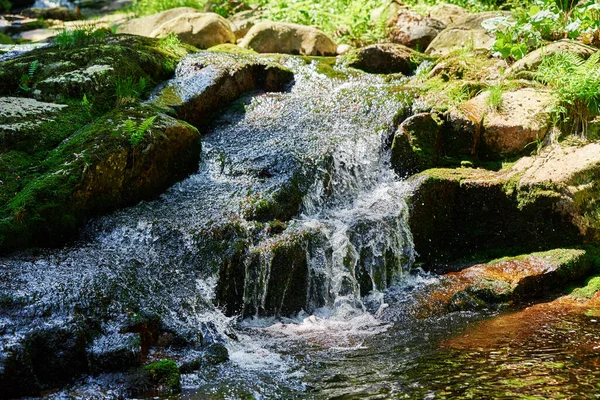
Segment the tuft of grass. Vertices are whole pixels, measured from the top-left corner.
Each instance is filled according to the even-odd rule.
[[[54,39],[54,44],[63,49],[73,47],[83,46],[92,43],[103,41],[109,32],[107,29],[96,29],[90,26],[79,29],[71,30],[62,30]]]
[[[133,77],[129,76],[125,78],[120,77],[116,79],[115,84],[115,94],[117,98],[117,104],[124,104],[134,102],[142,97],[145,91],[148,87],[148,83],[145,77],[140,77],[138,81],[135,81]]]
[[[488,88],[489,97],[486,100],[486,104],[490,110],[497,112],[501,111],[502,103],[502,97],[504,90],[501,85],[493,85]]]
[[[582,59],[579,55],[572,53],[559,53],[545,57],[534,76],[538,80],[552,88],[559,100],[553,109],[555,122],[571,125],[571,132],[586,137],[588,121],[592,118],[600,114],[600,52],[596,52],[586,60]]]

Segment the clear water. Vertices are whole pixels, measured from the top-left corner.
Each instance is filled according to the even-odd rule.
[[[74,324],[82,316],[101,318],[103,334],[119,331],[131,313],[159,314],[165,326],[192,342],[223,342],[229,350],[230,361],[183,377],[184,399],[227,398],[460,398],[511,398],[517,395],[572,394],[577,398],[594,398],[599,368],[594,346],[590,346],[592,357],[581,357],[565,342],[563,323],[584,327],[573,337],[599,339],[595,320],[584,313],[568,313],[559,320],[540,325],[539,341],[523,340],[511,354],[512,330],[496,342],[474,343],[459,339],[496,316],[489,313],[464,313],[418,318],[417,294],[438,281],[436,276],[408,272],[415,255],[406,219],[406,197],[412,187],[397,179],[389,166],[389,141],[398,119],[409,107],[410,100],[400,88],[404,80],[365,75],[350,75],[343,82],[317,73],[317,68],[290,57],[286,64],[297,74],[295,84],[286,93],[253,93],[238,101],[204,133],[202,159],[198,172],[176,185],[159,198],[91,222],[78,242],[59,250],[47,250],[0,259],[0,294],[10,294],[18,307],[0,309],[0,349],[6,348],[36,326]],[[273,269],[271,247],[303,237],[309,273],[305,283],[308,296],[302,312],[287,318],[260,314],[271,288],[266,282]],[[229,255],[230,239],[219,239],[218,231],[233,224],[248,244],[248,253],[258,255],[258,279],[245,285],[242,302],[255,313],[244,319],[227,316],[214,304],[220,267]],[[307,185],[299,213],[281,233],[271,234],[264,224],[245,218],[253,199],[269,197],[298,177]],[[53,398],[118,398],[122,393],[117,377],[85,377],[72,387],[47,396]],[[209,63],[212,57],[230,57],[199,53],[197,61]],[[541,386],[538,376],[555,383]],[[169,355],[155,351],[150,357]],[[556,392],[543,391],[552,386]]]

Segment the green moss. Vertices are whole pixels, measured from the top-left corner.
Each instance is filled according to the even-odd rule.
[[[14,42],[11,37],[3,33],[0,33],[0,44],[14,44]]]
[[[225,43],[209,48],[208,51],[216,52],[220,52],[236,54],[258,54],[254,50],[241,47],[237,45],[229,43]]]
[[[589,299],[593,297],[596,293],[600,291],[600,275],[589,278],[586,282],[584,287],[574,289],[571,293],[571,295],[577,298],[585,299]]]
[[[172,75],[176,63],[190,50],[189,46],[167,47],[159,45],[159,40],[125,35],[107,35],[104,39],[88,43],[61,48],[54,46],[37,49],[16,58],[0,63],[0,95],[21,95],[25,94],[19,88],[19,77],[28,73],[29,66],[36,61],[40,64],[32,80],[29,95],[35,94],[38,99],[54,101],[58,99],[81,99],[84,94],[95,97],[97,103],[114,102],[115,80],[128,78],[137,81],[142,77],[149,83],[162,81]]]
[[[181,390],[181,377],[179,369],[176,363],[171,360],[161,360],[144,366],[144,370],[148,372],[154,384],[167,390],[172,393],[179,393]]]

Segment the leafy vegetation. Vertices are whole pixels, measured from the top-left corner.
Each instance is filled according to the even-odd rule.
[[[569,123],[573,133],[580,133],[585,135],[589,119],[600,114],[600,52],[597,52],[586,60],[573,53],[560,53],[545,57],[535,76],[538,80],[552,88],[559,100],[553,110],[558,123]]]
[[[592,0],[587,0],[580,2],[573,0],[536,0],[532,2],[527,2],[522,5],[515,5],[512,9],[512,17],[499,17],[486,21],[485,27],[496,34],[494,49],[501,57],[517,60],[521,58],[530,51],[541,46],[548,41],[563,38],[580,38],[585,44],[598,44],[600,40],[600,4]]]
[[[148,87],[148,82],[146,78],[142,76],[137,80],[131,76],[125,77],[118,77],[115,82],[115,94],[117,98],[117,102],[120,104],[124,104],[132,102],[141,98],[144,93]]]

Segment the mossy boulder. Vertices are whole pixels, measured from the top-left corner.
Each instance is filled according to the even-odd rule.
[[[147,84],[162,81],[172,75],[175,64],[191,49],[188,47],[163,45],[161,41],[133,36],[107,36],[96,39],[90,38],[89,42],[64,48],[57,46],[38,48],[19,57],[0,63],[0,95],[15,95],[23,97],[34,97],[39,100],[52,101],[73,99],[81,100],[85,94],[98,108],[106,103],[114,104],[117,82],[127,79],[136,82],[143,78]]]
[[[409,75],[413,73],[423,56],[419,53],[403,45],[394,43],[385,43],[367,46],[363,48],[352,50],[344,56],[343,63],[353,68],[356,68],[369,73],[387,74],[398,73]]]
[[[453,169],[430,169],[412,178],[417,186],[409,202],[411,206],[409,221],[416,250],[420,261],[431,264],[447,262],[499,249],[506,251],[536,251],[581,243],[582,237],[578,229],[573,223],[570,216],[560,211],[561,193],[552,190],[544,189],[541,185],[519,186],[517,177],[510,178],[510,174],[469,168]]]
[[[440,160],[442,148],[442,128],[443,122],[437,114],[425,113],[421,113],[410,117],[401,124],[395,134],[392,145],[391,156],[392,165],[401,176],[407,176],[420,171],[437,166]]]
[[[563,289],[567,283],[580,280],[600,268],[598,257],[598,250],[594,248],[567,248],[504,258],[473,266],[456,273],[447,274],[444,278],[452,282],[454,291],[447,306],[452,310],[472,309],[473,304],[486,307],[494,304],[505,303],[513,303],[527,299],[544,297],[555,291]]]
[[[34,153],[28,152],[24,149],[16,149],[0,154],[0,165],[2,169],[2,185],[11,191],[2,191],[2,216],[0,220],[0,248],[4,250],[25,245],[58,243],[76,232],[83,222],[92,216],[156,196],[170,185],[197,168],[200,151],[199,132],[191,126],[159,112],[150,106],[132,103],[120,106],[92,123],[85,125],[74,123],[54,138],[55,147],[48,146]],[[153,123],[142,132],[144,121],[154,117]],[[51,129],[54,125],[52,120],[41,129]],[[132,135],[138,135],[139,144],[132,139]],[[85,110],[80,110],[80,118],[85,118]]]

